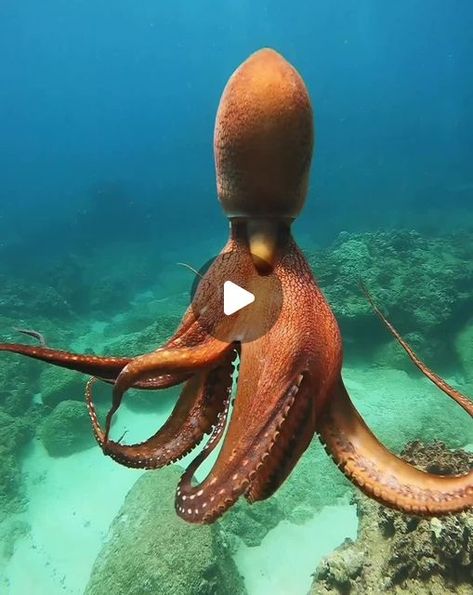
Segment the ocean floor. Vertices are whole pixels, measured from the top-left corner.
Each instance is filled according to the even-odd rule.
[[[0,592],[10,595],[23,595],[31,593],[37,595],[82,594],[88,580],[91,568],[114,517],[119,510],[127,493],[142,472],[124,468],[105,457],[97,447],[63,458],[50,458],[39,441],[35,440],[25,457],[24,466],[29,504],[22,518],[30,524],[31,532],[16,542],[14,553],[4,568],[0,568]],[[354,507],[344,504],[325,507],[305,524],[297,525],[284,521],[267,534],[260,546],[253,548],[242,545],[235,555],[235,560],[245,580],[249,595],[306,595],[312,580],[311,576],[320,560],[348,537],[356,537],[357,521]],[[418,388],[425,391],[425,379],[414,379],[402,371],[372,371],[377,376],[379,384],[397,398],[404,398]],[[124,427],[139,428],[139,435],[155,429],[166,419],[167,411],[161,411],[160,416],[129,411],[125,405],[120,412],[119,422],[114,430],[119,434]],[[347,374],[349,387],[363,384],[368,391],[372,390],[366,370],[350,369]],[[129,431],[127,441],[138,438],[134,431]],[[204,467],[200,474],[205,475],[207,471]]]

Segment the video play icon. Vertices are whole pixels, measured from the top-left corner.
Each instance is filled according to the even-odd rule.
[[[260,275],[255,267],[250,256],[239,250],[223,252],[196,271],[191,294],[191,306],[196,320],[205,333],[225,342],[248,343],[256,340],[268,333],[279,318],[283,305],[283,295],[281,283],[275,271]]]
[[[236,284],[231,281],[224,281],[224,293],[223,304],[224,314],[228,316],[231,315],[247,306],[255,301],[255,295]]]

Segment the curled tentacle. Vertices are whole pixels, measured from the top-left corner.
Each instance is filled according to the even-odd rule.
[[[89,380],[86,390],[86,401],[95,437],[105,454],[127,467],[155,469],[180,459],[193,449],[211,429],[225,405],[231,393],[233,364],[236,352],[232,350],[215,369],[196,373],[186,384],[170,417],[159,431],[149,439],[141,443],[129,445],[121,444],[112,440],[105,441],[105,434],[98,421],[92,398],[92,387],[94,379]]]
[[[234,345],[209,337],[203,343],[192,347],[161,348],[151,353],[135,358],[125,366],[117,378],[114,386],[112,398],[112,406],[107,415],[105,426],[104,443],[108,441],[112,418],[119,407],[125,392],[137,382],[146,377],[179,374],[188,374],[206,368],[211,368],[230,351],[234,350]]]
[[[341,379],[339,385],[317,423],[317,430],[327,451],[347,477],[366,494],[387,506],[407,513],[430,516],[436,516],[463,511],[473,506],[473,470],[463,476],[441,476],[421,471],[393,454],[382,445],[368,427],[352,403]]]
[[[406,340],[400,334],[388,319],[384,315],[374,301],[366,286],[360,281],[361,289],[371,305],[378,318],[382,321],[389,331],[406,352],[410,359],[419,370],[436,386],[444,393],[455,401],[468,413],[473,417],[473,402],[466,396],[450,385],[441,377],[429,368],[417,355]]]
[[[218,428],[206,448],[191,464],[181,479],[176,496],[176,510],[181,517],[190,522],[197,523],[212,523],[224,513],[243,494],[250,488],[252,482],[263,467],[273,448],[283,433],[284,423],[296,399],[299,386],[292,382],[279,397],[281,402],[277,412],[273,411],[271,416],[264,424],[262,419],[248,420],[247,429],[242,436],[242,426],[240,426],[240,436],[235,436],[235,423],[232,417],[227,435],[216,463],[208,476],[201,484],[192,485],[192,479],[196,470],[217,444],[223,433],[226,415],[221,417]],[[234,407],[238,408],[238,396]]]
[[[182,477],[176,499],[176,510],[181,517],[192,523],[210,523],[223,514],[241,495],[245,494],[261,472],[263,480],[254,494],[262,497],[265,489],[269,495],[272,485],[277,483],[276,461],[285,458],[286,454],[270,458],[273,449],[280,443],[284,452],[287,447],[297,449],[300,444],[297,439],[286,438],[286,426],[292,435],[295,428],[290,421],[293,413],[298,418],[297,410],[306,409],[306,394],[301,388],[309,354],[302,349],[292,355],[292,339],[288,340],[285,324],[281,320],[262,339],[242,344],[240,367],[235,402],[227,432],[216,461],[208,476],[198,485],[192,485],[193,473],[215,446],[217,441],[223,435],[223,426],[214,436],[207,449],[197,457]],[[288,455],[286,460],[292,460],[292,467],[281,472],[286,476],[297,461]],[[277,364],[268,357],[268,353],[278,353]],[[304,447],[309,444],[303,436]],[[285,341],[285,348],[280,350]]]

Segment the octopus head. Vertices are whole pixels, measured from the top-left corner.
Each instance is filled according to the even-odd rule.
[[[240,219],[293,220],[299,213],[303,206],[307,192],[314,133],[312,108],[307,89],[299,73],[278,53],[271,49],[262,49],[252,55],[233,73],[224,90],[218,109],[215,128],[214,143],[218,196],[229,219]]]

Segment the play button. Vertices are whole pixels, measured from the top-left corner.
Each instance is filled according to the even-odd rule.
[[[223,304],[224,314],[229,316],[244,308],[255,301],[255,295],[236,284],[231,281],[227,281],[224,283]]]
[[[205,333],[223,341],[244,343],[256,340],[267,333],[278,319],[283,306],[283,291],[276,271],[271,271],[265,274],[261,273],[254,265],[249,254],[236,250],[223,252],[198,270],[194,270],[194,281],[191,294],[191,305],[195,317]],[[183,275],[190,275],[187,270]]]

